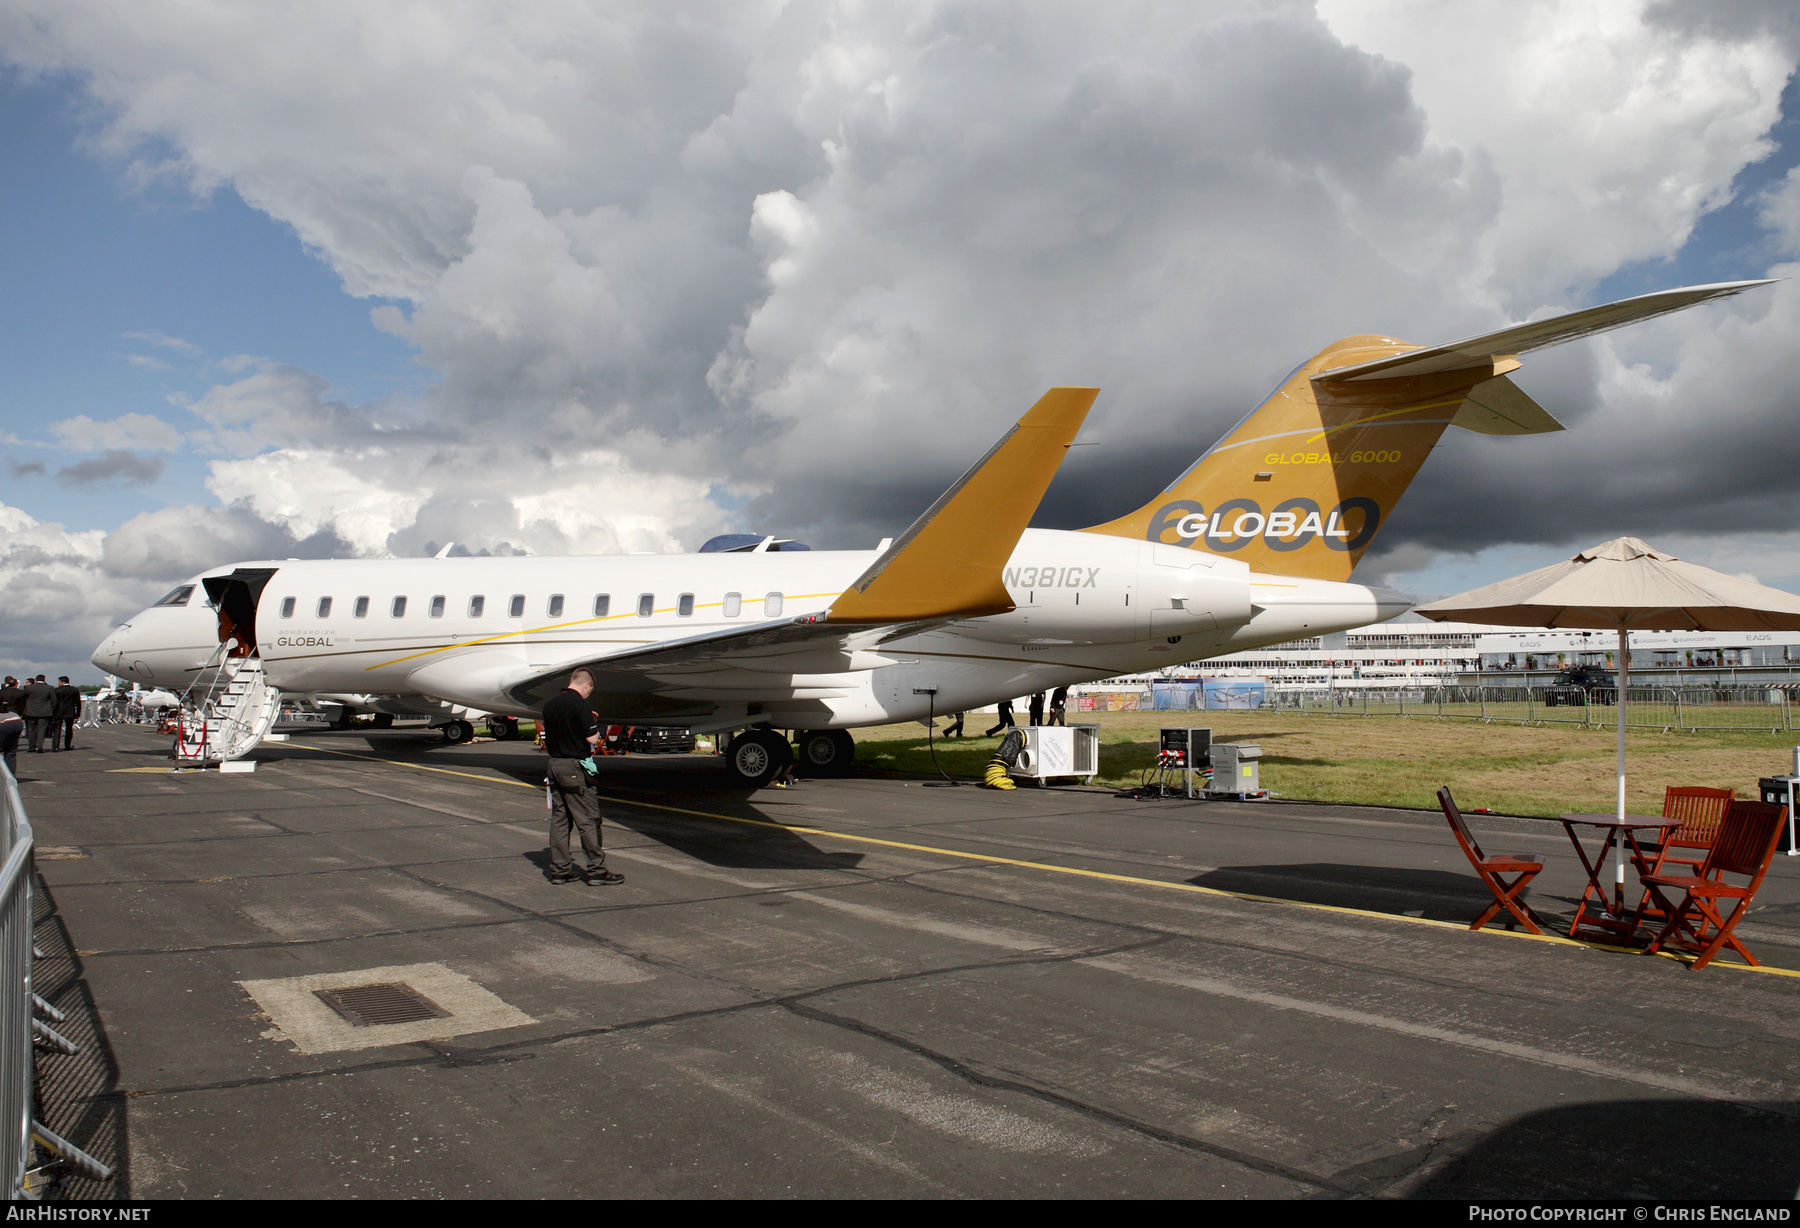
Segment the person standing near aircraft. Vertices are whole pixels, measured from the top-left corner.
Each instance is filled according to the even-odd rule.
[[[954,736],[960,738],[964,735],[964,713],[959,711],[952,714],[943,736],[948,737]]]
[[[1051,694],[1049,724],[1055,726],[1066,726],[1066,709],[1068,698],[1068,687],[1059,685]]]
[[[1030,697],[1029,706],[1029,724],[1034,727],[1041,726],[1043,722],[1045,707],[1045,693],[1037,692]]]
[[[4,685],[0,687],[0,712],[10,712],[22,715],[23,695],[16,678],[12,676],[5,676]]]
[[[593,676],[585,669],[576,669],[567,687],[545,704],[540,722],[549,759],[548,788],[551,804],[549,826],[550,882],[563,885],[583,876],[588,882],[609,885],[623,882],[623,876],[607,870],[599,829],[600,820],[596,799],[587,775],[593,764],[593,756],[602,736],[600,726],[587,701],[593,690]],[[578,874],[571,858],[570,837],[571,826],[578,828],[587,866],[584,873]]]
[[[1013,712],[1013,703],[1011,699],[1003,699],[998,702],[998,719],[997,724],[986,731],[984,736],[994,736],[1002,730],[1016,727]]]
[[[81,712],[81,692],[72,685],[68,676],[60,676],[58,684],[54,691],[56,699],[56,708],[51,727],[51,750],[72,750],[74,729]]]
[[[56,711],[56,699],[54,690],[46,683],[44,674],[40,674],[23,689],[23,714],[28,725],[29,753],[41,753],[44,735]]]
[[[16,756],[19,739],[25,728],[25,721],[17,712],[10,709],[0,710],[0,758],[16,782],[17,778],[17,767]]]

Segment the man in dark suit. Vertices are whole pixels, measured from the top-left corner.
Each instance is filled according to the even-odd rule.
[[[23,688],[23,714],[28,724],[29,753],[41,753],[43,737],[56,711],[56,695],[41,673]]]
[[[53,690],[56,698],[56,709],[51,728],[51,745],[53,750],[73,750],[73,733],[81,712],[82,697],[80,690],[72,685],[68,676],[60,676],[58,686]]]
[[[1004,699],[999,701],[997,706],[998,718],[996,725],[985,732],[984,736],[993,736],[1002,730],[1015,727],[1012,699]]]
[[[1055,726],[1066,726],[1066,710],[1068,698],[1068,687],[1060,686],[1051,693],[1049,708],[1049,724]]]
[[[1031,695],[1029,703],[1029,722],[1032,727],[1042,726],[1045,706],[1045,695],[1042,691]]]
[[[3,686],[0,686],[0,712],[12,712],[22,715],[23,699],[23,694],[16,679],[12,676],[6,676]]]

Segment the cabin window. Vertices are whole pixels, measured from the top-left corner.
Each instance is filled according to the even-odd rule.
[[[353,616],[359,619],[367,617],[369,610],[370,602],[370,598],[366,596],[360,596],[356,598],[353,610]]]
[[[434,595],[430,603],[429,614],[430,618],[442,618],[445,612],[446,600],[445,595]]]
[[[640,594],[637,607],[637,613],[639,617],[651,617],[654,611],[654,594]]]
[[[678,599],[678,617],[691,617],[694,610],[694,593],[682,593]]]
[[[509,618],[522,618],[524,611],[526,599],[523,594],[514,594],[510,600],[508,610]]]
[[[391,617],[396,618],[401,618],[405,616],[407,605],[407,598],[404,596],[397,596],[392,600],[391,613]]]
[[[183,606],[187,605],[194,591],[195,585],[184,585],[173,590],[155,603],[152,608],[168,606]]]
[[[737,618],[741,611],[742,599],[741,594],[736,592],[725,593],[722,605],[723,615],[728,618]]]
[[[562,618],[564,607],[564,596],[560,594],[554,594],[547,600],[547,616],[551,618]]]
[[[485,598],[482,594],[470,597],[468,608],[468,617],[472,619],[480,619],[483,615],[485,604]]]
[[[779,592],[769,592],[764,599],[764,617],[772,618],[781,615],[783,604],[783,594]]]
[[[316,611],[316,616],[321,619],[328,618],[331,612],[333,600],[330,596],[322,597],[318,600]]]
[[[290,618],[294,615],[297,603],[295,598],[290,596],[283,599],[280,608],[280,616],[283,618]]]
[[[595,618],[603,618],[608,616],[610,605],[610,597],[607,593],[595,596],[593,609]]]

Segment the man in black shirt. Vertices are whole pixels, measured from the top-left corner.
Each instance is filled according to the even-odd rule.
[[[593,689],[593,678],[586,669],[575,670],[567,687],[545,704],[541,719],[549,765],[547,788],[552,808],[549,822],[550,882],[563,884],[581,877],[573,864],[570,847],[570,825],[578,827],[587,865],[585,876],[588,882],[611,885],[622,882],[624,876],[607,870],[599,831],[600,815],[582,761],[590,761],[603,733],[587,700]]]
[[[6,676],[4,686],[0,686],[0,712],[13,712],[22,716],[23,700],[23,693],[16,680],[13,676]]]
[[[993,736],[1002,730],[1015,727],[1013,711],[1013,703],[1011,699],[1002,699],[997,704],[998,718],[996,725],[986,731],[983,736]]]
[[[51,724],[51,740],[52,750],[72,750],[74,729],[81,713],[82,698],[79,689],[70,684],[69,676],[59,676],[59,683],[54,689],[57,707]]]
[[[1049,706],[1049,725],[1066,727],[1066,710],[1068,698],[1068,687],[1059,685],[1051,694]]]

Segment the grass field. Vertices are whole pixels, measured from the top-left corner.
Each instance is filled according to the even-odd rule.
[[[1435,790],[1448,783],[1464,809],[1487,807],[1501,813],[1550,816],[1572,811],[1611,811],[1615,804],[1615,732],[1583,728],[1486,725],[1430,717],[1365,717],[1216,711],[1185,713],[1081,713],[1083,722],[1101,725],[1101,785],[1134,786],[1154,759],[1160,725],[1211,725],[1216,741],[1257,743],[1262,749],[1262,787],[1289,798],[1435,809]],[[1733,786],[1741,797],[1755,798],[1758,778],[1791,770],[1793,734],[1713,733],[1628,732],[1628,807],[1636,813],[1660,813],[1665,785]],[[858,761],[869,767],[911,773],[932,773],[922,726],[911,723],[856,730]],[[978,737],[936,742],[944,770],[963,778],[977,778],[999,739]],[[978,733],[986,722],[972,713],[967,726]]]

